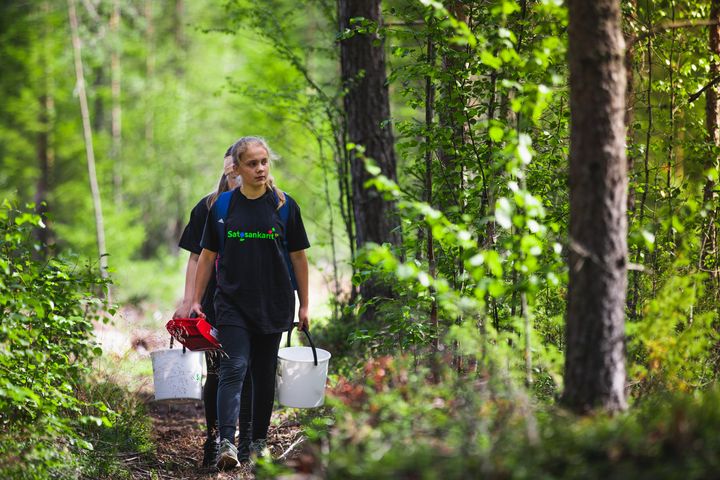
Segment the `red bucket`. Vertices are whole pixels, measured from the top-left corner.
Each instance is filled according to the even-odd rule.
[[[165,326],[171,336],[191,351],[203,351],[220,349],[221,345],[217,339],[217,330],[204,319],[200,317],[195,318],[179,318],[170,320]]]

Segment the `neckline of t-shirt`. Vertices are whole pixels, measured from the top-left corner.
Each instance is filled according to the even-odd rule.
[[[245,196],[242,192],[239,186],[236,190],[237,194],[239,195],[240,199],[251,202],[257,201],[262,199],[268,195],[269,194],[269,190],[267,187],[264,193],[258,197],[251,199]]]

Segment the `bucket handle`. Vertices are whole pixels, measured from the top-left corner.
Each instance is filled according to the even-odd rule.
[[[316,348],[312,339],[309,333],[309,328],[304,329],[299,331],[304,332],[306,336],[309,343],[310,343],[314,359],[314,365],[317,366],[318,364]],[[287,342],[286,346],[289,347],[291,346],[291,335],[292,331],[295,326],[294,322],[287,333]]]

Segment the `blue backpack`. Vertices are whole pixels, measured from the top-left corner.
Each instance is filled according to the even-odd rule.
[[[223,251],[225,239],[225,225],[233,190],[224,192],[218,196],[217,200],[213,206],[216,210],[218,220],[215,224],[218,231],[218,235],[220,246],[219,254]],[[292,286],[294,290],[297,290],[297,284],[294,271],[287,248],[287,240],[283,237],[283,254],[289,273]],[[284,204],[280,207],[278,212],[285,231],[287,231],[287,224],[289,216],[289,205],[292,200],[290,196],[285,193],[286,200]],[[271,190],[276,206],[280,201],[274,189]]]

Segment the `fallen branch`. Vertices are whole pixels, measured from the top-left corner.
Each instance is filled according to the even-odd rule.
[[[278,457],[278,460],[282,460],[286,458],[294,449],[297,446],[303,442],[308,438],[306,437],[301,435],[296,441],[292,443],[284,453]]]

